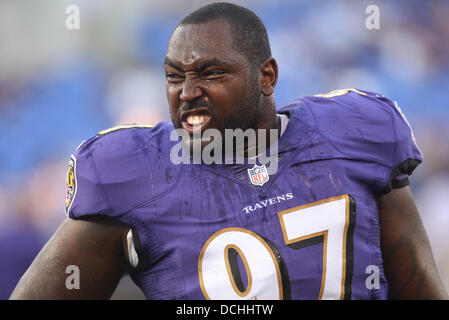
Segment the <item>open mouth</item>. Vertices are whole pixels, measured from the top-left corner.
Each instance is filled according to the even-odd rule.
[[[195,132],[202,132],[207,126],[210,121],[211,117],[207,111],[205,110],[194,110],[196,111],[186,112],[181,115],[182,124],[183,128],[189,132],[189,134],[193,134]]]

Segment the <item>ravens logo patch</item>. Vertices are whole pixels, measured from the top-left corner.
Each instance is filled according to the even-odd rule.
[[[67,174],[66,184],[65,207],[66,213],[68,214],[76,193],[76,180],[75,171],[76,159],[72,154],[69,164]]]

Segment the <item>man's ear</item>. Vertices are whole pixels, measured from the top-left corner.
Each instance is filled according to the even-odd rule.
[[[271,57],[265,61],[261,65],[260,69],[261,79],[261,87],[262,93],[266,96],[271,96],[274,92],[275,87],[277,83],[278,77],[278,66],[276,60]]]

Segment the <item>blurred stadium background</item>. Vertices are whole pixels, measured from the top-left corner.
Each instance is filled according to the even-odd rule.
[[[165,94],[162,62],[169,37],[177,23],[189,12],[212,1],[136,0],[54,1],[0,0],[0,299],[7,299],[16,283],[39,251],[65,217],[64,208],[66,169],[70,155],[81,141],[108,127],[125,123],[152,123],[170,119]],[[396,1],[234,1],[255,11],[267,25],[273,53],[279,64],[280,77],[276,93],[278,107],[297,97],[352,87],[380,92],[399,103],[412,125],[418,143],[424,154],[424,162],[412,176],[412,187],[445,285],[449,289],[449,205],[449,30],[449,1]],[[142,295],[129,278],[124,277],[113,299],[142,299]],[[381,29],[369,31],[365,26],[365,8],[372,4],[379,6]],[[80,8],[80,30],[69,30],[65,27],[66,5],[75,4]]]

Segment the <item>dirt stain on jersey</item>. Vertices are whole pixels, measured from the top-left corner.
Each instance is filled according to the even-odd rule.
[[[317,198],[317,197],[312,188],[312,184],[311,183],[303,173],[299,167],[298,169],[298,173],[301,178],[304,182],[308,188],[310,193],[312,197],[312,199],[316,200]]]
[[[334,181],[334,179],[332,173],[328,173],[329,179],[331,182],[333,186],[335,191],[338,193],[341,191],[342,184],[338,176],[335,176],[335,181],[336,179],[337,184]],[[338,186],[336,185],[338,184]]]

